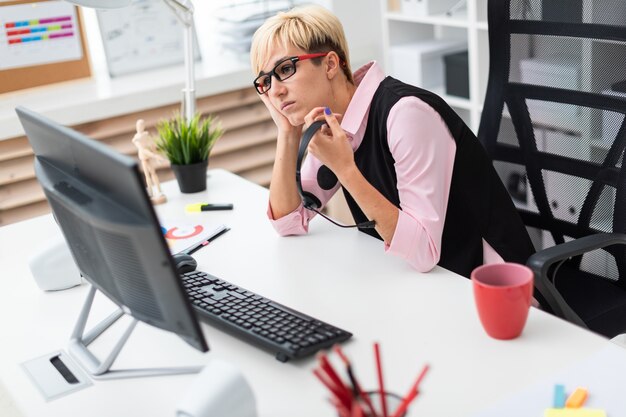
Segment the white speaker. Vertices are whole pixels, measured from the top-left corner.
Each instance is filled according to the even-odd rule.
[[[240,370],[228,362],[217,360],[211,360],[195,379],[177,408],[176,417],[257,417],[256,404],[253,392]]]
[[[43,246],[37,249],[35,253],[30,257],[28,263],[32,274],[38,286],[45,291],[61,290],[82,284],[82,281],[79,270],[76,266],[68,246],[62,235],[50,240]]]

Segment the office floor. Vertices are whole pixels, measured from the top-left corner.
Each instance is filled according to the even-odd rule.
[[[0,381],[0,415],[4,417],[22,417],[23,415],[17,408],[13,401],[9,396],[7,391],[4,385]]]

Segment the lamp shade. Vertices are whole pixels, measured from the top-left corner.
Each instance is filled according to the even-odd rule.
[[[126,7],[131,4],[132,0],[66,0],[67,2],[72,3],[76,5],[90,8],[107,9],[113,9]]]

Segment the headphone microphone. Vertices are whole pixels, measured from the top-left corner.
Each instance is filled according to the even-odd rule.
[[[375,221],[367,221],[352,225],[343,225],[336,222],[318,210],[321,208],[321,201],[313,194],[303,190],[301,180],[301,166],[309,144],[315,133],[323,126],[328,124],[324,121],[314,121],[305,131],[301,140],[298,152],[296,170],[296,184],[298,192],[301,197],[304,207],[307,209],[315,212],[339,227],[346,228],[358,227],[367,229],[375,227]]]

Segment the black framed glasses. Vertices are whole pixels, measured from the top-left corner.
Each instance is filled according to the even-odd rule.
[[[272,70],[265,74],[261,74],[255,79],[253,83],[256,90],[259,94],[265,94],[271,87],[271,77],[274,76],[278,81],[283,81],[293,76],[296,72],[296,62],[326,56],[329,52],[317,53],[301,55],[287,58],[279,62]]]

